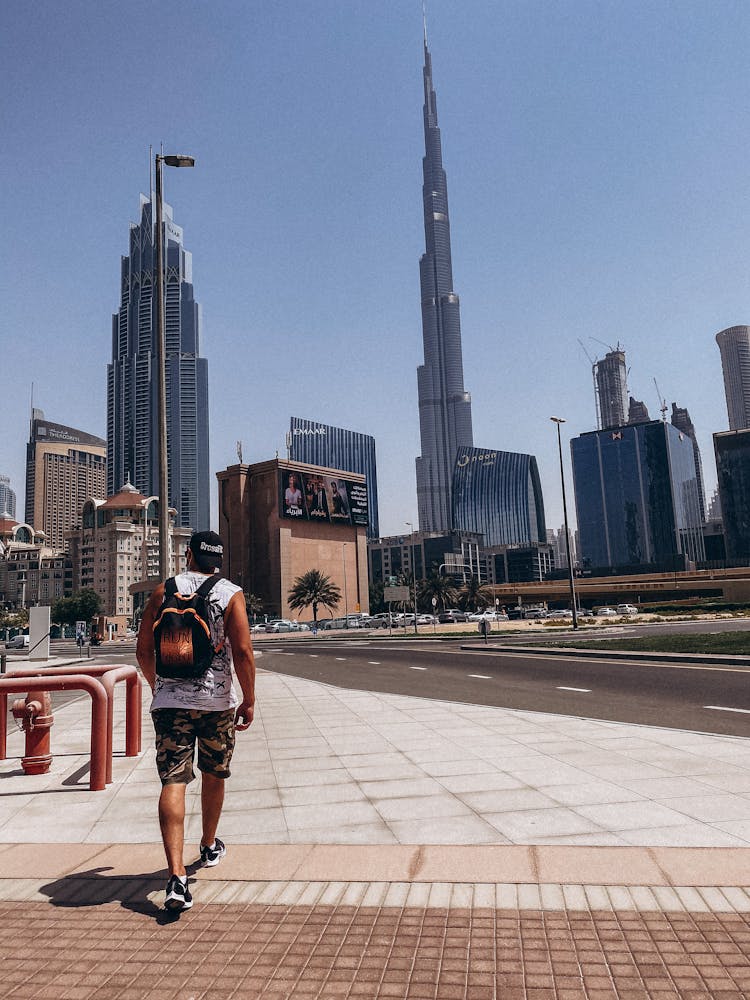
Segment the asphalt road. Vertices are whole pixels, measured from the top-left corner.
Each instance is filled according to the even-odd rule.
[[[643,663],[627,660],[590,660],[535,653],[477,652],[459,650],[458,645],[426,641],[415,643],[370,639],[329,641],[320,637],[314,640],[275,641],[262,644],[262,668],[354,689],[369,690],[445,700],[730,735],[750,737],[750,669],[724,666]]]

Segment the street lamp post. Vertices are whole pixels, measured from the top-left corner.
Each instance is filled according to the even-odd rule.
[[[565,418],[553,417],[549,419],[556,424],[557,432],[560,468],[564,521],[566,551],[568,566],[572,613],[572,626],[574,630],[578,628],[574,573],[571,554],[567,509],[564,471],[561,440],[560,425],[565,422]]]
[[[413,526],[412,522],[406,522],[404,524],[410,528],[411,540],[411,556],[412,570],[413,592],[414,616],[414,626],[415,634],[418,634],[417,617],[416,575],[415,556],[415,544]]]
[[[162,163],[174,167],[193,167],[195,161],[191,156],[155,154],[156,191],[156,223],[155,227],[157,322],[158,413],[159,515],[159,572],[161,581],[169,577],[169,562],[168,555],[169,533],[168,461],[166,399],[166,337],[165,324],[163,240],[162,217]]]
[[[346,543],[342,543],[342,557],[343,571],[344,591],[345,613],[345,628],[349,629],[348,612],[347,578],[346,573]]]

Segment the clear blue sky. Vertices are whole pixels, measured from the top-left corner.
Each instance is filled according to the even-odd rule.
[[[101,0],[6,0],[0,11],[2,233],[0,248],[0,472],[11,476],[22,516],[30,385],[47,418],[104,436],[111,318],[119,303],[119,260],[148,182],[148,144],[196,156],[196,169],[165,173],[165,193],[193,257],[195,293],[204,314],[203,354],[209,359],[212,473],[236,460],[235,441],[242,439],[245,462],[273,458],[293,414],[372,433],[377,439],[382,533],[395,533],[416,516],[414,458],[419,452],[416,367],[422,361],[418,261],[424,247],[421,200],[422,17],[420,0],[321,0],[280,4],[246,0],[162,4]],[[534,453],[539,461],[549,527],[563,520],[553,414],[567,417],[566,438],[595,427],[591,368],[577,340],[599,357],[618,341],[627,351],[630,391],[659,416],[654,377],[667,401],[688,407],[699,434],[709,493],[715,481],[711,433],[728,427],[716,331],[750,319],[748,251],[749,7],[746,2],[579,0],[573,3],[429,0],[428,22],[450,203],[455,287],[461,297],[465,382],[472,395],[476,446]]]

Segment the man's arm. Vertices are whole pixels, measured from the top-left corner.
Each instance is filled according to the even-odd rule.
[[[242,701],[235,711],[235,729],[242,730],[248,729],[253,720],[255,699],[255,664],[250,631],[243,592],[236,592],[230,600],[224,616],[224,629],[231,646],[235,672],[242,691]]]
[[[158,610],[163,602],[165,589],[162,582],[152,594],[146,606],[140,625],[136,648],[136,658],[144,677],[153,691],[155,683],[156,673],[155,651],[153,629]]]

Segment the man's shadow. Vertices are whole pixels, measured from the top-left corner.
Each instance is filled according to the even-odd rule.
[[[170,911],[158,906],[148,898],[147,894],[165,890],[168,873],[166,869],[123,877],[106,876],[105,872],[111,871],[112,867],[99,867],[67,875],[41,886],[38,891],[48,896],[51,904],[58,907],[77,908],[96,906],[117,902],[122,908],[151,918],[161,925],[177,922],[184,911]],[[189,879],[202,865],[197,861],[185,867]]]

